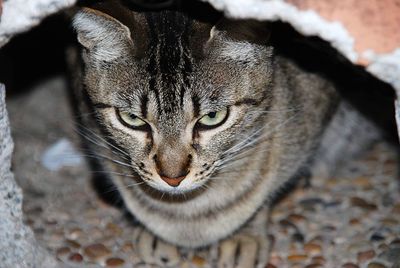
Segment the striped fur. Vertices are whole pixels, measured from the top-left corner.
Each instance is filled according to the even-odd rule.
[[[216,257],[216,267],[264,267],[267,260],[268,244],[266,229],[270,198],[308,162],[338,104],[336,92],[330,83],[315,75],[304,71],[288,60],[280,57],[273,57],[273,49],[268,45],[265,32],[257,36],[256,30],[266,26],[260,23],[224,20],[213,26],[191,19],[183,13],[172,11],[138,13],[125,9],[117,14],[116,8],[107,12],[115,18],[98,11],[84,9],[75,16],[74,25],[82,46],[83,71],[77,71],[76,95],[83,100],[86,93],[89,100],[82,105],[82,112],[87,129],[86,133],[95,144],[92,149],[108,171],[122,196],[127,208],[152,234],[171,244],[189,248],[209,246],[220,250]],[[216,129],[200,130],[195,126],[202,115],[229,107],[229,115],[225,123]],[[116,109],[128,111],[146,120],[150,126],[147,131],[134,130],[120,123],[116,115]],[[171,187],[158,175],[157,164],[160,160],[169,175],[178,177],[184,165],[190,172],[178,187]],[[112,38],[98,38],[98,33],[108,32]],[[243,254],[235,255],[235,247],[240,247]],[[145,237],[154,237],[146,233]]]

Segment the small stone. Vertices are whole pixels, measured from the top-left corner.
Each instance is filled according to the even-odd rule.
[[[24,220],[25,224],[31,226],[31,228],[34,224],[35,223],[33,219],[29,218],[28,218]]]
[[[290,268],[304,268],[304,265],[301,263],[292,263],[290,266]]]
[[[366,210],[376,210],[377,208],[378,207],[374,204],[369,202],[364,199],[357,197],[352,197],[350,200],[352,206],[358,207],[363,209]]]
[[[105,263],[106,263],[106,266],[111,267],[116,267],[121,266],[125,264],[125,261],[123,259],[117,258],[111,258],[107,259]]]
[[[322,250],[321,246],[317,244],[313,243],[306,243],[304,246],[304,251],[309,254],[312,255],[320,254]]]
[[[347,247],[347,250],[351,252],[358,252],[370,250],[372,247],[369,241],[367,240],[360,240],[362,241],[355,242],[351,244]]]
[[[69,230],[66,235],[67,238],[71,240],[75,240],[79,238],[83,233],[83,231],[79,228],[74,228],[70,230]]]
[[[92,240],[97,240],[104,239],[105,235],[105,234],[104,230],[103,230],[98,227],[94,227],[90,229],[90,236]]]
[[[62,247],[58,249],[57,248],[56,255],[57,257],[61,257],[70,253],[71,251],[69,247]]]
[[[320,235],[318,235],[316,236],[311,239],[310,240],[308,243],[315,243],[317,244],[322,243],[324,242],[324,238]]]
[[[348,262],[348,263],[343,264],[342,267],[343,268],[359,268],[359,266],[353,263]]]
[[[300,201],[300,205],[304,207],[307,210],[315,210],[315,207],[319,205],[323,205],[325,204],[324,200],[318,197],[314,197],[316,198],[307,198]]]
[[[193,255],[192,262],[192,263],[198,266],[204,266],[206,264],[206,260],[203,258],[199,256],[195,255],[194,257]]]
[[[67,239],[66,241],[67,245],[73,248],[78,249],[81,247],[81,244],[73,240],[71,240]]]
[[[37,215],[40,214],[44,211],[43,210],[41,207],[37,206],[34,207],[29,209],[28,208],[25,212],[25,214],[31,214],[35,216],[39,216]]]
[[[326,259],[322,256],[313,256],[311,262],[314,263],[315,263],[323,265],[326,263]]]
[[[388,195],[384,195],[382,198],[382,205],[386,207],[390,207],[392,206],[394,201],[392,196]]]
[[[295,213],[291,214],[287,217],[289,221],[297,223],[301,222],[307,219],[302,215],[298,214],[293,214]]]
[[[381,243],[378,247],[379,250],[381,251],[385,251],[390,248],[389,247],[386,243],[385,243]]]
[[[273,245],[274,245],[276,240],[274,235],[270,234],[268,234],[268,239],[270,242],[271,247],[273,247]]]
[[[374,242],[378,242],[384,240],[385,238],[385,237],[378,233],[375,233],[371,235],[370,240]]]
[[[392,212],[396,214],[400,214],[400,203],[399,203],[395,205],[394,204],[392,211]]]
[[[84,254],[93,260],[97,260],[108,256],[111,254],[111,251],[106,247],[102,244],[98,243],[99,244],[93,244],[88,246],[84,248]]]
[[[69,256],[69,260],[73,262],[82,262],[83,260],[83,256],[81,254],[77,253],[73,253]]]
[[[385,226],[391,226],[389,227],[397,226],[399,223],[399,221],[395,219],[391,218],[385,218],[381,220],[381,223]]]
[[[113,223],[109,223],[106,225],[106,229],[112,233],[113,235],[118,236],[122,234],[123,230],[117,225]]]
[[[353,182],[354,184],[362,187],[369,188],[371,187],[370,179],[366,177],[360,177],[353,180]]]
[[[376,255],[374,250],[366,250],[368,251],[359,252],[357,255],[357,260],[360,262],[364,262],[371,259]]]
[[[349,224],[353,225],[357,225],[360,224],[360,220],[356,218],[352,218],[351,220],[350,218]]]
[[[56,225],[58,223],[57,220],[52,218],[49,218],[45,220],[45,223],[48,225]]]
[[[294,255],[290,255],[287,257],[288,261],[293,262],[299,262],[307,260],[308,256],[304,254],[292,254]]]
[[[124,253],[128,253],[133,251],[134,249],[133,243],[131,242],[125,242],[121,248],[121,249]]]
[[[46,230],[46,229],[42,227],[37,227],[39,228],[34,228],[34,233],[37,235],[41,235],[45,234]]]
[[[336,227],[332,225],[326,225],[324,226],[320,229],[324,232],[331,232],[336,230]]]
[[[386,266],[380,263],[374,262],[372,262],[368,264],[367,268],[386,268]]]
[[[397,239],[392,240],[389,245],[391,248],[400,248],[400,240],[399,238],[395,238]]]
[[[400,248],[394,247],[396,248],[390,248],[386,251],[382,252],[378,257],[381,258],[386,261],[391,263],[395,263],[400,262]]]
[[[314,263],[307,265],[303,268],[319,268],[323,267],[323,265]]]
[[[335,208],[339,207],[342,203],[341,201],[329,201],[331,202],[327,202],[324,204],[324,208]]]
[[[271,256],[269,260],[271,264],[275,266],[280,267],[283,261],[281,257],[279,255],[275,254],[271,254]]]
[[[304,235],[298,232],[294,233],[292,236],[292,238],[291,236],[293,242],[304,243]]]
[[[292,228],[297,229],[297,226],[293,223],[290,221],[286,219],[282,219],[284,220],[280,220],[279,223],[282,227],[287,228]]]

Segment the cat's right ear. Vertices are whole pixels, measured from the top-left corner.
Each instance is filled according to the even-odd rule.
[[[112,17],[99,11],[87,8],[83,8],[74,16],[73,25],[77,33],[77,37],[80,44],[85,47],[92,57],[96,60],[110,62],[126,54],[133,46],[130,31],[127,27]]]

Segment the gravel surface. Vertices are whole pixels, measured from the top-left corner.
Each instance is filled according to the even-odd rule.
[[[24,202],[25,220],[33,229],[38,240],[46,247],[62,262],[81,267],[136,267],[140,260],[135,250],[134,238],[140,226],[136,226],[116,208],[105,203],[98,198],[90,183],[91,173],[83,161],[68,161],[55,170],[46,169],[43,164],[43,155],[58,142],[67,140],[77,149],[79,142],[64,89],[65,85],[62,78],[56,78],[39,85],[28,93],[8,100],[8,104],[15,142],[14,169],[16,178],[24,191]],[[338,171],[334,178],[312,178],[311,186],[305,187],[300,185],[278,203],[273,210],[270,227],[271,239],[273,243],[272,254],[268,268],[279,267],[333,267],[354,268],[358,267],[379,268],[383,267],[400,268],[400,197],[396,155],[388,145],[380,143],[358,160],[353,161]],[[181,267],[209,267],[206,252],[200,252],[182,259]]]

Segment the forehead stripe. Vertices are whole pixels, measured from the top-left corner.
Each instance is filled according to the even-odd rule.
[[[155,93],[161,113],[172,113],[183,105],[183,100],[186,90],[189,86],[190,82],[188,77],[192,71],[191,52],[189,46],[189,32],[191,24],[189,20],[183,15],[179,13],[167,11],[156,13],[148,13],[146,16],[149,28],[150,58],[147,69],[151,77],[149,87]]]

